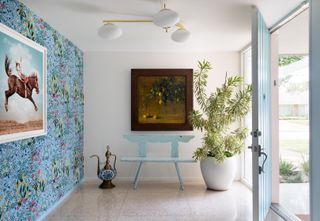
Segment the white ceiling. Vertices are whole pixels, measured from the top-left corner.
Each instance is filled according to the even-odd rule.
[[[102,19],[143,19],[150,18],[161,9],[161,0],[53,0],[20,0],[50,24],[84,51],[233,51],[241,49],[250,42],[251,34],[250,28],[251,22],[251,6],[256,5],[262,12],[268,25],[272,25],[299,4],[303,0],[196,0],[167,0],[167,7],[173,9],[179,13],[181,20],[192,33],[192,39],[184,43],[175,43],[170,38],[170,34],[165,33],[162,29],[152,24],[119,24],[123,30],[123,35],[120,39],[109,41],[100,38],[97,34],[97,30],[102,24]]]
[[[278,30],[279,38],[279,53],[282,54],[308,54],[309,52],[309,10],[306,10],[301,14],[296,17],[288,23]]]

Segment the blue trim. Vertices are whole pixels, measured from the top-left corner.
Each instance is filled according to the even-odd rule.
[[[312,221],[319,221],[320,219],[320,174],[319,170],[320,166],[320,136],[319,138],[320,130],[320,104],[319,100],[320,88],[320,45],[320,27],[319,23],[320,19],[320,0],[311,0],[310,13],[310,42],[309,46],[310,60],[310,81],[309,79],[310,88],[309,92],[310,94],[309,98],[310,100],[309,104],[310,108],[310,120],[309,118],[310,126],[310,178],[310,213]]]
[[[272,186],[272,163],[271,159],[272,155],[271,150],[271,72],[271,56],[270,33],[259,10],[255,8],[252,20],[253,27],[252,28],[252,74],[253,94],[252,117],[252,131],[261,131],[261,136],[252,136],[252,145],[253,149],[252,153],[253,179],[253,220],[258,221],[263,221],[267,214],[271,205],[271,198],[272,194],[271,190]],[[263,172],[259,174],[259,168],[263,163],[263,158],[260,154],[260,147],[268,156]]]

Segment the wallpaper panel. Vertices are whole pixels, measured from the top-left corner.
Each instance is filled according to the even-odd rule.
[[[47,48],[48,66],[47,73],[48,135],[9,143],[0,145],[0,220],[8,221],[21,220],[35,220],[51,207],[83,178],[83,129],[84,107],[83,82],[83,53],[73,44],[52,28],[44,21],[21,3],[15,0],[0,0],[0,22],[17,31]],[[0,61],[0,71],[4,71],[4,61]],[[4,92],[0,91],[0,96],[4,96]],[[4,108],[4,104],[0,104],[0,108]]]

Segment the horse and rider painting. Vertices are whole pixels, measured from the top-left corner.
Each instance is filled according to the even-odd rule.
[[[46,134],[46,64],[46,49],[2,24],[0,24],[0,143],[12,141]]]
[[[16,93],[22,97],[22,98],[26,98],[30,100],[33,104],[36,112],[38,108],[32,97],[33,89],[35,89],[37,94],[39,94],[39,90],[38,77],[35,71],[29,76],[25,75],[21,70],[21,62],[17,61],[15,66],[18,73],[18,76],[12,74],[12,70],[10,67],[10,61],[7,55],[5,58],[5,71],[8,77],[8,90],[5,91],[6,102],[5,103],[5,109],[7,113],[8,111],[8,99],[13,95]],[[19,60],[22,61],[22,59]]]

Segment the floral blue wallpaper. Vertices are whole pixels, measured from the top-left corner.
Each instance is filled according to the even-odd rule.
[[[51,207],[83,178],[83,125],[84,109],[83,80],[83,54],[79,49],[21,3],[15,0],[0,0],[0,22],[17,31],[47,48],[48,52],[48,134],[45,136],[13,142],[0,145],[0,220],[6,221],[25,220],[35,220]]]

